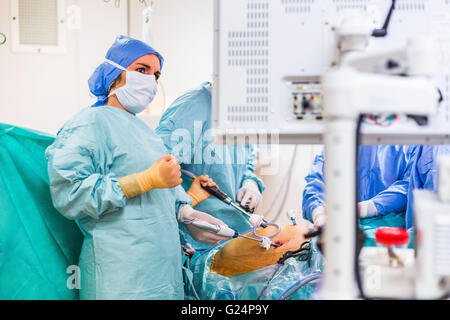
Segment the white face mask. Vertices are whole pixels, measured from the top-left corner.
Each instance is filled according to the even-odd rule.
[[[112,91],[109,95],[110,96],[115,94],[124,108],[133,113],[139,113],[145,110],[150,103],[154,98],[157,92],[157,85],[155,75],[148,75],[135,71],[130,71],[110,60],[104,60],[108,63],[122,70],[126,71],[126,81],[125,85]]]

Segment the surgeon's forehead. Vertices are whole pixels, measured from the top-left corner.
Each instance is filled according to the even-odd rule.
[[[130,66],[141,65],[147,67],[149,67],[152,71],[157,72],[155,71],[160,71],[160,61],[157,55],[153,54],[147,54],[136,59]]]

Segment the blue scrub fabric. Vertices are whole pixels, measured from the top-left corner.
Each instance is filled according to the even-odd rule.
[[[411,164],[410,187],[408,191],[408,201],[406,213],[406,226],[408,229],[414,227],[414,220],[413,203],[414,199],[413,194],[413,189],[424,189],[437,191],[438,185],[438,170],[437,161],[439,156],[450,154],[450,145],[426,145],[424,146],[418,146],[414,155],[410,162]]]
[[[407,195],[409,184],[409,178],[412,165],[410,161],[415,151],[415,146],[400,146],[378,145],[376,146],[361,146],[359,150],[359,163],[358,167],[359,181],[359,192],[358,201],[373,200],[379,216],[394,212],[405,212],[407,203]],[[309,173],[305,178],[306,184],[303,193],[303,217],[308,220],[312,221],[312,213],[315,208],[325,204],[324,166],[325,162],[324,151],[316,156]]]

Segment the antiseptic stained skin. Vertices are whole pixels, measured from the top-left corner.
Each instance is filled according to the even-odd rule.
[[[276,248],[272,246],[267,250],[261,247],[258,242],[239,237],[231,241],[215,254],[211,262],[211,272],[220,274],[226,276],[232,276],[257,270],[277,263],[279,259],[287,251],[299,249],[300,245],[306,240],[303,235],[307,232],[310,225],[308,221],[304,220],[299,224],[295,225],[289,224],[280,224],[281,230],[279,234],[271,238],[273,242],[282,246]],[[267,228],[257,228],[257,235],[264,236],[270,235],[276,232],[277,228],[273,226],[268,226]],[[245,234],[250,237],[254,237],[253,232]]]

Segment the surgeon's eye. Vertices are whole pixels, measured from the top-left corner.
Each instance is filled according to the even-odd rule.
[[[145,68],[139,68],[137,69],[136,70],[136,71],[141,73],[145,74],[146,70]]]
[[[154,73],[155,79],[156,80],[158,80],[160,78],[161,74],[160,72],[156,72]]]

